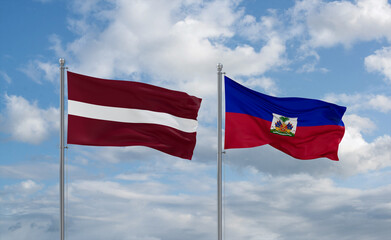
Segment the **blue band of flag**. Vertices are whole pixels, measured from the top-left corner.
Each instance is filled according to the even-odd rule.
[[[227,112],[246,114],[266,120],[271,122],[273,118],[273,113],[274,113],[291,118],[298,118],[298,127],[309,126],[336,125],[343,126],[342,117],[346,110],[346,107],[340,106],[319,100],[312,99],[291,97],[285,98],[280,98],[266,95],[247,88],[239,84],[225,76],[226,111]]]

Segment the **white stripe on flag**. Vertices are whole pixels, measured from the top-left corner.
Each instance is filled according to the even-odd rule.
[[[87,118],[103,120],[127,123],[139,123],[156,124],[168,126],[182,131],[191,133],[196,131],[198,124],[197,120],[178,117],[172,115],[167,113],[158,112],[146,110],[135,109],[114,107],[110,107],[86,103],[72,100],[68,100],[68,114]]]

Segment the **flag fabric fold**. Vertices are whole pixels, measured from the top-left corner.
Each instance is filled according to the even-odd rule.
[[[102,79],[79,74],[67,71],[68,83],[68,129],[67,140],[68,144],[99,146],[146,146],[180,158],[191,159],[193,154],[196,142],[197,117],[202,99],[184,93],[138,82]]]
[[[306,160],[324,157],[338,161],[338,148],[344,134],[345,129],[342,117],[347,108],[319,100],[300,98],[281,98],[270,96],[254,91],[239,84],[225,76],[225,96],[226,102],[225,125],[225,149],[242,148],[254,147],[268,144],[281,151],[295,158]]]

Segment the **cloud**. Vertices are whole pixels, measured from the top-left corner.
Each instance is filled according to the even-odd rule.
[[[9,75],[5,72],[0,70],[0,76],[6,83],[10,84],[12,81],[11,77],[9,77]]]
[[[225,232],[227,239],[304,239],[308,237],[314,239],[359,238],[363,236],[367,239],[387,238],[389,233],[387,219],[391,219],[391,208],[387,200],[391,192],[391,186],[386,184],[372,189],[358,189],[339,186],[331,179],[305,174],[297,174],[286,176],[271,176],[245,171],[248,180],[230,180],[225,183],[224,214]],[[114,179],[96,180],[79,180],[71,182],[68,187],[67,236],[73,239],[106,239],[111,238],[124,239],[212,239],[216,234],[216,200],[214,188],[202,189],[196,194],[192,192],[178,194],[184,183],[192,183],[186,187],[192,189],[198,185],[213,185],[217,179],[204,178],[191,182],[195,176],[189,170],[190,176],[175,170],[165,176],[165,181],[154,182],[154,180],[117,183]],[[58,235],[58,223],[52,215],[57,215],[58,205],[57,189],[51,188],[38,194],[31,192],[23,197],[29,202],[22,207],[12,208],[18,204],[12,196],[19,195],[16,191],[12,192],[9,198],[2,200],[2,206],[6,206],[7,211],[14,211],[0,227],[2,234],[5,238],[23,239],[27,233],[39,239],[51,239]],[[159,161],[155,161],[152,168],[145,173],[152,174],[160,166]],[[28,181],[24,181],[29,185],[35,185]],[[201,171],[193,171],[195,175]]]
[[[67,184],[67,235],[73,239],[105,239],[113,237],[121,239],[128,237],[131,230],[133,239],[183,239],[184,234],[189,239],[210,239],[214,233],[212,211],[214,205],[214,197],[209,196],[216,193],[213,187],[214,179],[209,178],[207,172],[215,167],[207,165],[179,159],[177,160],[171,158],[170,160],[159,159],[147,162],[136,162],[140,174],[133,175],[131,172],[111,177],[107,175],[103,178],[91,180],[86,174],[82,178],[74,179],[72,167],[69,173],[73,181]],[[37,183],[31,180],[25,180],[7,189],[1,190],[1,204],[4,208],[4,212],[8,217],[0,227],[4,238],[23,239],[27,232],[39,239],[53,239],[52,231],[58,234],[58,223],[51,224],[52,216],[58,216],[58,186],[47,186],[39,192],[29,192],[23,196],[23,201],[29,202],[23,205],[19,196],[26,190],[22,188],[32,189]],[[91,168],[93,172],[99,171],[95,163]],[[94,229],[100,231],[89,231],[90,227]],[[128,169],[137,169],[134,165]],[[53,224],[57,227],[53,230]],[[40,216],[36,216],[39,211]],[[178,231],[183,233],[178,235]]]
[[[227,236],[233,239],[258,239],[262,238],[271,239],[324,239],[347,238],[358,238],[373,239],[386,237],[388,231],[384,220],[391,217],[391,209],[388,202],[374,196],[385,195],[391,191],[390,185],[369,190],[361,190],[336,186],[332,180],[326,178],[312,177],[305,174],[299,174],[291,176],[271,177],[254,177],[251,181],[233,182],[227,183],[226,189],[228,189],[226,203],[226,222]],[[374,204],[372,196],[381,201]],[[384,216],[379,215],[379,211],[384,211]],[[367,231],[373,228],[380,231]]]
[[[314,47],[330,47],[341,44],[348,48],[353,44],[359,41],[367,41],[384,39],[391,40],[391,35],[388,30],[391,26],[391,20],[389,17],[391,14],[391,7],[387,0],[358,0],[353,2],[349,1],[336,1],[326,2],[319,0],[306,0],[297,2],[292,12],[294,18],[299,22],[304,21],[307,26],[307,30],[309,35],[308,44]]]
[[[369,104],[370,106],[379,111],[384,113],[388,113],[391,109],[391,97],[383,95],[376,95],[374,98],[370,99]]]
[[[58,170],[59,166],[58,164],[41,162],[33,162],[35,163],[28,164],[6,165],[0,165],[0,174],[2,178],[13,179],[26,179],[34,181],[50,179],[58,179]]]
[[[186,239],[209,238],[213,235],[211,213],[208,213],[212,199],[201,195],[190,196],[185,194],[177,195],[166,192],[171,186],[160,184],[123,185],[113,182],[108,181],[104,182],[98,181],[83,181],[73,184],[69,189],[73,194],[70,200],[75,208],[75,214],[71,218],[71,228],[77,230],[73,232],[73,239],[86,239],[91,238],[98,239],[102,239],[110,237],[123,238],[124,234],[130,230],[133,232],[132,239],[182,239],[186,235]],[[85,207],[86,202],[80,200],[91,197],[92,196],[99,196],[95,201],[90,203],[90,208],[96,210],[92,212],[88,211]],[[92,233],[88,229],[94,225],[99,227],[100,231]],[[116,226],[114,231],[109,230],[110,226]],[[182,232],[181,236],[177,235],[178,231]]]
[[[27,195],[31,195],[40,190],[44,187],[43,186],[42,184],[39,184],[32,180],[28,179],[28,180],[20,182],[19,184],[13,185],[8,185],[4,186],[4,190],[7,192],[15,192],[23,197]]]
[[[5,103],[5,109],[3,114],[1,131],[10,135],[12,140],[34,144],[38,144],[47,139],[52,131],[59,129],[59,109],[51,107],[46,109],[39,108],[36,102],[31,103],[21,96],[10,95],[12,96],[4,95]]]
[[[325,101],[333,102],[342,104],[348,107],[349,112],[358,112],[366,110],[373,110],[378,111],[384,113],[388,113],[391,109],[391,97],[386,95],[380,94],[375,95],[373,94],[347,94],[327,94],[325,97]]]
[[[374,170],[379,170],[391,166],[391,154],[386,150],[391,147],[391,136],[387,135],[380,136],[376,138],[371,142],[368,142],[363,138],[362,133],[374,128],[374,124],[368,119],[360,117],[356,115],[348,115],[343,118],[346,126],[345,135],[340,145],[340,156],[342,165],[340,171],[348,175],[352,175],[360,173],[365,173]]]
[[[327,73],[329,70],[326,68],[317,68],[316,66],[319,60],[320,59],[317,59],[312,62],[306,63],[297,71],[300,73],[307,73],[318,72]]]
[[[26,236],[36,239],[46,240],[55,239],[59,237],[58,228],[59,223],[57,219],[50,214],[36,214],[32,214],[20,215],[14,218],[5,224],[0,225],[0,231],[2,232],[2,236],[6,239],[10,239],[21,240],[26,238]]]
[[[384,47],[383,49],[375,51],[375,53],[365,58],[365,63],[366,69],[370,72],[378,72],[384,75],[389,82],[391,82],[391,47]]]
[[[223,62],[229,75],[238,75],[253,76],[262,74],[269,70],[284,64],[285,42],[278,34],[271,34],[264,38],[265,44],[257,50],[249,45],[231,45],[229,41],[237,35],[240,27],[235,24],[242,19],[247,18],[237,6],[237,1],[168,1],[154,1],[142,2],[116,1],[114,7],[100,9],[98,4],[77,4],[80,17],[71,19],[71,29],[80,34],[79,38],[67,44],[65,50],[71,58],[68,62],[72,70],[101,77],[133,77],[137,79],[140,75],[147,73],[153,83],[191,92],[202,97],[215,95],[215,83],[209,80],[215,76],[217,62]],[[261,24],[269,27],[261,31],[265,33],[275,27],[276,18],[261,19]],[[62,48],[58,46],[57,40],[52,48],[61,53]],[[95,26],[96,21],[103,21],[102,26]],[[254,19],[251,24],[258,24]],[[251,33],[245,34],[250,38]]]
[[[115,177],[117,179],[129,181],[145,181],[150,180],[150,179],[155,177],[155,174],[136,173],[131,173],[129,174],[120,174]]]
[[[358,129],[360,130],[358,131],[365,133],[369,133],[376,129],[377,127],[376,125],[371,119],[359,116],[360,115],[352,114],[347,114],[343,117],[343,121],[346,122],[346,127],[352,127]],[[354,145],[353,143],[352,146]]]
[[[235,81],[239,82],[241,84],[246,86],[247,87],[255,90],[260,89],[268,94],[273,95],[274,95],[279,92],[279,89],[273,79],[268,77],[264,77],[256,78],[251,77],[246,79],[245,81],[240,78],[236,78]]]
[[[282,24],[279,20],[279,18],[275,12],[271,10],[268,11],[270,15],[266,16],[262,16],[258,22],[255,17],[251,15],[246,15],[240,19],[237,24],[238,26],[238,33],[242,36],[254,43],[258,42],[260,40],[266,41],[271,38],[280,34],[281,28],[283,28]]]
[[[30,60],[26,65],[18,69],[35,82],[39,84],[42,84],[42,80],[45,80],[51,82],[55,82],[55,80],[59,78],[57,78],[59,72],[58,69],[58,65],[54,64],[50,62],[43,62],[40,60]]]

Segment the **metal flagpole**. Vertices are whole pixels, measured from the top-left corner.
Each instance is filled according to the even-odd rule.
[[[61,58],[59,59],[60,67],[60,110],[61,114],[60,125],[60,174],[60,240],[64,240],[64,227],[65,223],[64,210],[64,147],[64,94],[64,81],[65,59]]]
[[[222,71],[223,65],[220,63],[217,64],[218,88],[218,152],[217,167],[218,167],[217,176],[218,194],[217,192],[218,197],[217,202],[218,200],[218,240],[222,240]]]

